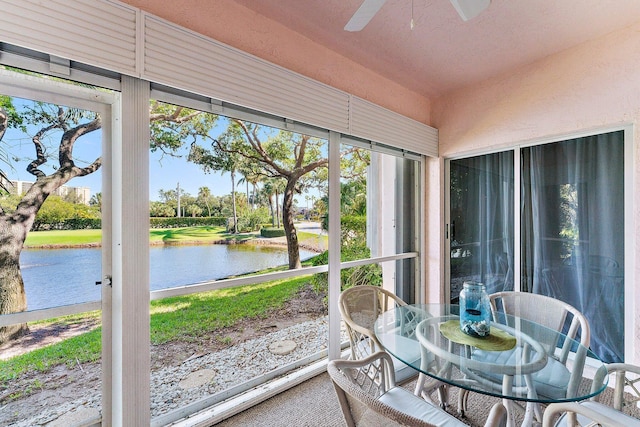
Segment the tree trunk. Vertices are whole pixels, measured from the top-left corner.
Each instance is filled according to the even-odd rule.
[[[287,183],[283,199],[283,224],[287,241],[289,265],[289,269],[297,269],[301,268],[301,264],[299,250],[299,244],[294,223],[293,203],[294,195],[294,190],[296,179],[292,179],[290,178]]]
[[[280,228],[280,211],[279,198],[279,194],[277,190],[276,189],[275,198],[276,212],[277,224],[277,228]]]
[[[270,213],[272,220],[272,226],[275,227],[276,225],[276,215],[275,215],[273,202],[272,195],[269,195],[268,198],[268,202]]]
[[[247,206],[248,210],[251,210],[250,198],[249,187],[249,182],[250,181],[246,180],[246,176],[245,178],[246,184],[246,188]]]
[[[256,203],[257,191],[256,184],[254,183],[252,183],[252,195],[251,204],[252,210],[255,210],[256,208]]]
[[[34,222],[37,213],[50,194],[76,176],[85,176],[98,170],[102,164],[100,156],[91,164],[83,168],[75,166],[72,155],[75,142],[84,135],[101,128],[101,120],[99,116],[88,123],[82,123],[71,129],[65,122],[65,109],[58,106],[58,118],[49,125],[46,125],[32,137],[36,157],[25,169],[36,178],[36,182],[25,193],[12,214],[8,214],[0,208],[0,315],[21,312],[27,310],[27,300],[19,263],[20,254],[26,237]],[[63,131],[58,150],[59,166],[53,174],[47,176],[40,168],[47,160],[41,139],[47,136],[47,132],[56,128]],[[0,344],[29,331],[26,323],[0,327]]]
[[[238,235],[237,218],[236,198],[235,193],[236,195],[235,186],[235,172],[231,170],[232,188],[232,199],[233,221],[234,221],[233,228],[233,233]]]
[[[14,219],[5,217],[0,220],[0,237],[3,243],[0,247],[0,315],[26,311],[27,303],[25,290],[19,263],[20,254],[28,229],[32,223],[33,219],[22,222],[12,223]],[[0,327],[0,344],[4,343],[29,332],[26,322],[8,326]]]
[[[71,171],[61,168],[53,175],[37,179],[36,183],[32,185],[19,203],[13,214],[0,216],[0,275],[0,315],[25,311],[27,306],[25,289],[19,263],[20,254],[29,231],[32,227],[37,213],[42,205],[51,193],[74,177],[78,175],[77,171]],[[28,332],[27,324],[20,324],[6,327],[0,327],[0,344]]]

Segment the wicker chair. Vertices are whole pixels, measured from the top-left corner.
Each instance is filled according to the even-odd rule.
[[[348,288],[340,294],[338,305],[349,337],[351,354],[350,359],[359,360],[383,349],[373,330],[375,322],[379,315],[398,306],[403,306],[407,305],[402,299],[378,286],[361,285]],[[403,384],[418,375],[417,371],[400,361],[394,358],[394,372],[398,383]],[[407,348],[414,347],[414,360],[418,361],[421,357],[420,346],[411,336],[420,319],[407,319],[407,324],[402,326],[408,328],[407,337]]]
[[[349,288],[342,292],[339,298],[339,309],[345,323],[350,342],[351,360],[359,360],[384,349],[373,331],[374,323],[380,314],[399,306],[407,307],[406,302],[390,292],[376,286],[361,285]],[[406,310],[405,317],[401,319],[399,327],[403,329],[403,336],[395,336],[396,341],[404,339],[403,348],[407,349],[407,357],[415,362],[420,361],[422,357],[426,357],[415,337],[415,328],[422,318],[423,312],[411,310]],[[420,373],[416,385],[415,394],[432,403],[431,393],[436,389],[440,405],[444,408],[448,403],[448,386],[425,375]],[[392,356],[395,378],[400,385],[412,380],[418,375],[418,371]],[[429,364],[429,360],[422,360],[423,364]]]
[[[466,424],[434,405],[416,396],[409,391],[396,385],[392,367],[392,358],[386,353],[381,351],[359,360],[334,360],[328,363],[327,370],[332,380],[346,423],[349,427],[366,426],[464,427]],[[490,427],[501,425],[506,421],[506,410],[502,404],[497,404],[492,408],[485,426]]]
[[[599,402],[602,394],[597,395],[592,399],[581,403],[567,402],[550,404],[545,410],[543,420],[543,427],[559,427],[580,425],[585,426],[597,425],[609,427],[618,426],[636,427],[640,426],[640,420],[636,418],[639,414],[638,403],[640,399],[640,391],[637,384],[640,380],[640,367],[622,363],[615,363],[606,365],[608,375],[615,379],[615,388],[613,392],[613,398],[612,407]],[[592,384],[592,390],[596,391],[601,387],[605,376],[604,372],[598,370]]]
[[[574,307],[562,301],[546,296],[525,292],[499,292],[490,295],[492,309],[494,321],[504,323],[504,318],[500,318],[502,313],[513,315],[541,324],[554,331],[563,331],[566,322],[570,323],[566,334],[571,340],[566,340],[562,343],[556,342],[557,335],[553,335],[553,341],[541,342],[549,357],[547,366],[532,375],[537,395],[544,397],[561,399],[574,395],[581,379],[580,370],[574,369],[573,377],[565,366],[571,350],[572,341],[578,338],[585,349],[589,347],[590,337],[590,327],[584,315]],[[472,358],[496,364],[496,358],[505,357],[501,352],[490,352],[477,350],[473,353]],[[464,413],[469,392],[463,391],[459,395],[459,410]],[[542,415],[540,405],[536,404],[533,407],[537,419],[541,421]],[[560,345],[560,351],[556,355],[556,349]],[[500,377],[495,381],[501,381]]]

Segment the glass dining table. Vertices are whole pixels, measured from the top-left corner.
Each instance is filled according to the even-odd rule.
[[[606,366],[589,349],[562,333],[526,319],[502,313],[494,314],[494,320],[490,322],[490,334],[484,337],[476,337],[465,334],[460,328],[459,315],[459,306],[451,304],[424,304],[401,306],[381,314],[376,321],[374,327],[375,335],[384,349],[396,358],[420,372],[416,394],[420,394],[422,381],[430,377],[444,384],[459,388],[461,397],[471,392],[502,398],[508,414],[507,426],[514,426],[516,422],[514,407],[515,402],[522,402],[526,407],[522,423],[523,427],[533,425],[534,418],[541,418],[540,404],[586,400],[602,392],[607,386]],[[559,355],[562,348],[569,349],[569,355],[563,364]],[[592,389],[592,380],[596,376],[603,379],[602,385]],[[459,398],[459,405],[464,404],[463,400]],[[422,357],[416,358],[418,351]]]

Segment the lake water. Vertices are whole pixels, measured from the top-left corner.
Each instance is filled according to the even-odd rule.
[[[192,284],[260,270],[288,263],[286,248],[255,245],[213,245],[176,246],[150,246],[150,282],[151,290],[162,289]],[[22,251],[20,261],[28,303],[28,310],[33,310],[99,300],[100,296],[100,286],[96,286],[95,282],[101,280],[101,250],[97,248],[72,248],[70,249],[26,249]],[[314,255],[312,251],[300,250],[301,259],[306,259]]]

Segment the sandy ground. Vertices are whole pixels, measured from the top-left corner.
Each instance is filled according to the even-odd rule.
[[[32,371],[22,376],[0,384],[0,426],[10,425],[20,420],[28,419],[38,414],[43,408],[64,404],[101,391],[101,369],[100,362],[83,364],[57,365],[45,372]],[[175,341],[160,345],[153,345],[150,350],[152,372],[169,366],[177,366],[195,355],[213,352],[287,327],[297,323],[318,318],[327,314],[323,301],[324,295],[316,293],[309,285],[301,290],[297,296],[288,302],[283,308],[273,311],[267,318],[246,320],[232,327],[220,330],[206,339],[191,341]],[[17,354],[35,349],[88,330],[97,325],[85,324],[57,325],[32,329],[30,334],[8,345],[0,347],[2,356],[11,352]]]

